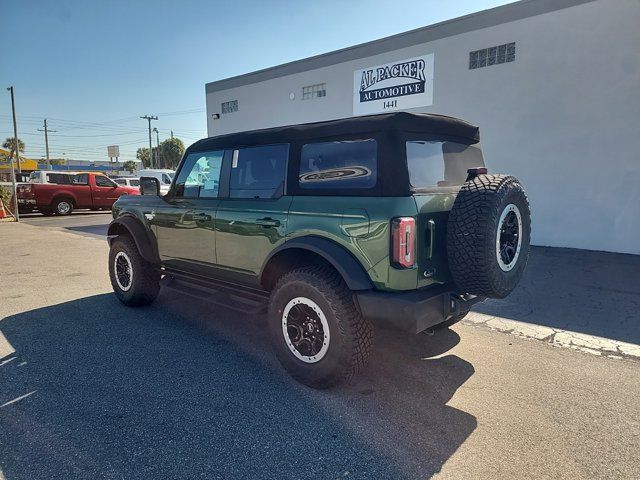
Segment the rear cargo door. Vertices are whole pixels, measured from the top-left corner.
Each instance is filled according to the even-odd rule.
[[[460,188],[466,181],[468,168],[485,166],[480,145],[438,140],[425,140],[417,137],[406,140],[407,164],[411,186],[418,211],[417,234],[417,259],[420,272],[418,287],[424,286],[434,281],[445,282],[452,280],[448,269],[446,235],[448,216]]]

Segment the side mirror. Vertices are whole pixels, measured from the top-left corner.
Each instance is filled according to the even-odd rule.
[[[151,195],[158,196],[160,192],[160,187],[158,179],[153,177],[140,177],[140,191],[141,195]]]

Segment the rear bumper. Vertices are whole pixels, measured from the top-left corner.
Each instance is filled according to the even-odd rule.
[[[372,290],[355,292],[363,316],[378,325],[393,328],[412,333],[418,333],[428,328],[443,322],[451,317],[467,311],[475,304],[485,300],[485,297],[462,295],[450,290],[450,286],[441,286],[405,292],[387,292]]]

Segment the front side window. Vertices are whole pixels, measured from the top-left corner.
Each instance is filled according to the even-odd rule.
[[[230,179],[230,198],[277,198],[283,194],[286,167],[288,156],[289,144],[273,145],[242,148],[233,151]]]
[[[162,173],[162,183],[166,185],[170,185],[172,180],[172,178],[166,173]]]
[[[129,185],[135,187],[139,187],[140,183],[138,179],[131,179]]]
[[[113,180],[119,185],[123,185],[122,186],[126,185],[126,180],[124,179],[119,179],[121,178]]]
[[[96,176],[95,179],[96,185],[100,187],[114,187],[117,185],[114,182],[107,177],[103,176]]]
[[[407,164],[411,186],[415,189],[435,189],[443,187],[460,187],[466,180],[468,174],[467,169],[484,166],[482,151],[479,145],[468,145],[454,142],[438,141],[408,141],[406,144]]]
[[[377,178],[377,142],[373,139],[350,141],[341,141],[307,144],[302,147],[299,177],[299,184],[302,189],[332,189],[355,188],[371,188],[375,186]]]
[[[224,155],[224,150],[217,151],[192,153],[185,159],[183,167],[180,171],[176,184],[176,195],[189,198],[213,198],[218,197],[220,176],[222,167],[222,162]]]

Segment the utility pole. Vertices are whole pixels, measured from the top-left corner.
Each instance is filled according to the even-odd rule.
[[[160,146],[159,139],[159,132],[157,128],[154,128],[153,130],[156,134],[157,139],[156,156],[156,164],[159,165],[161,164],[160,160],[160,151],[159,144]]]
[[[20,162],[19,155],[19,147],[17,131],[17,126],[15,110],[14,92],[13,85],[7,88],[11,95],[12,109],[13,121],[15,149],[15,154],[18,170],[18,172],[21,172]],[[16,173],[14,168],[13,155],[11,162],[12,182],[14,195],[14,216],[17,222],[19,222],[18,199],[17,189],[16,184]]]
[[[146,116],[142,116],[139,118],[148,120],[148,126],[149,144],[150,156],[151,168],[154,168],[153,161],[153,150],[152,146],[151,125],[151,120],[158,120],[158,116],[154,116],[144,115]]]
[[[52,167],[50,160],[49,152],[48,137],[48,132],[57,132],[54,130],[49,130],[47,124],[47,119],[44,119],[44,129],[38,129],[38,131],[44,131],[45,135],[45,136],[46,158],[49,171]]]

